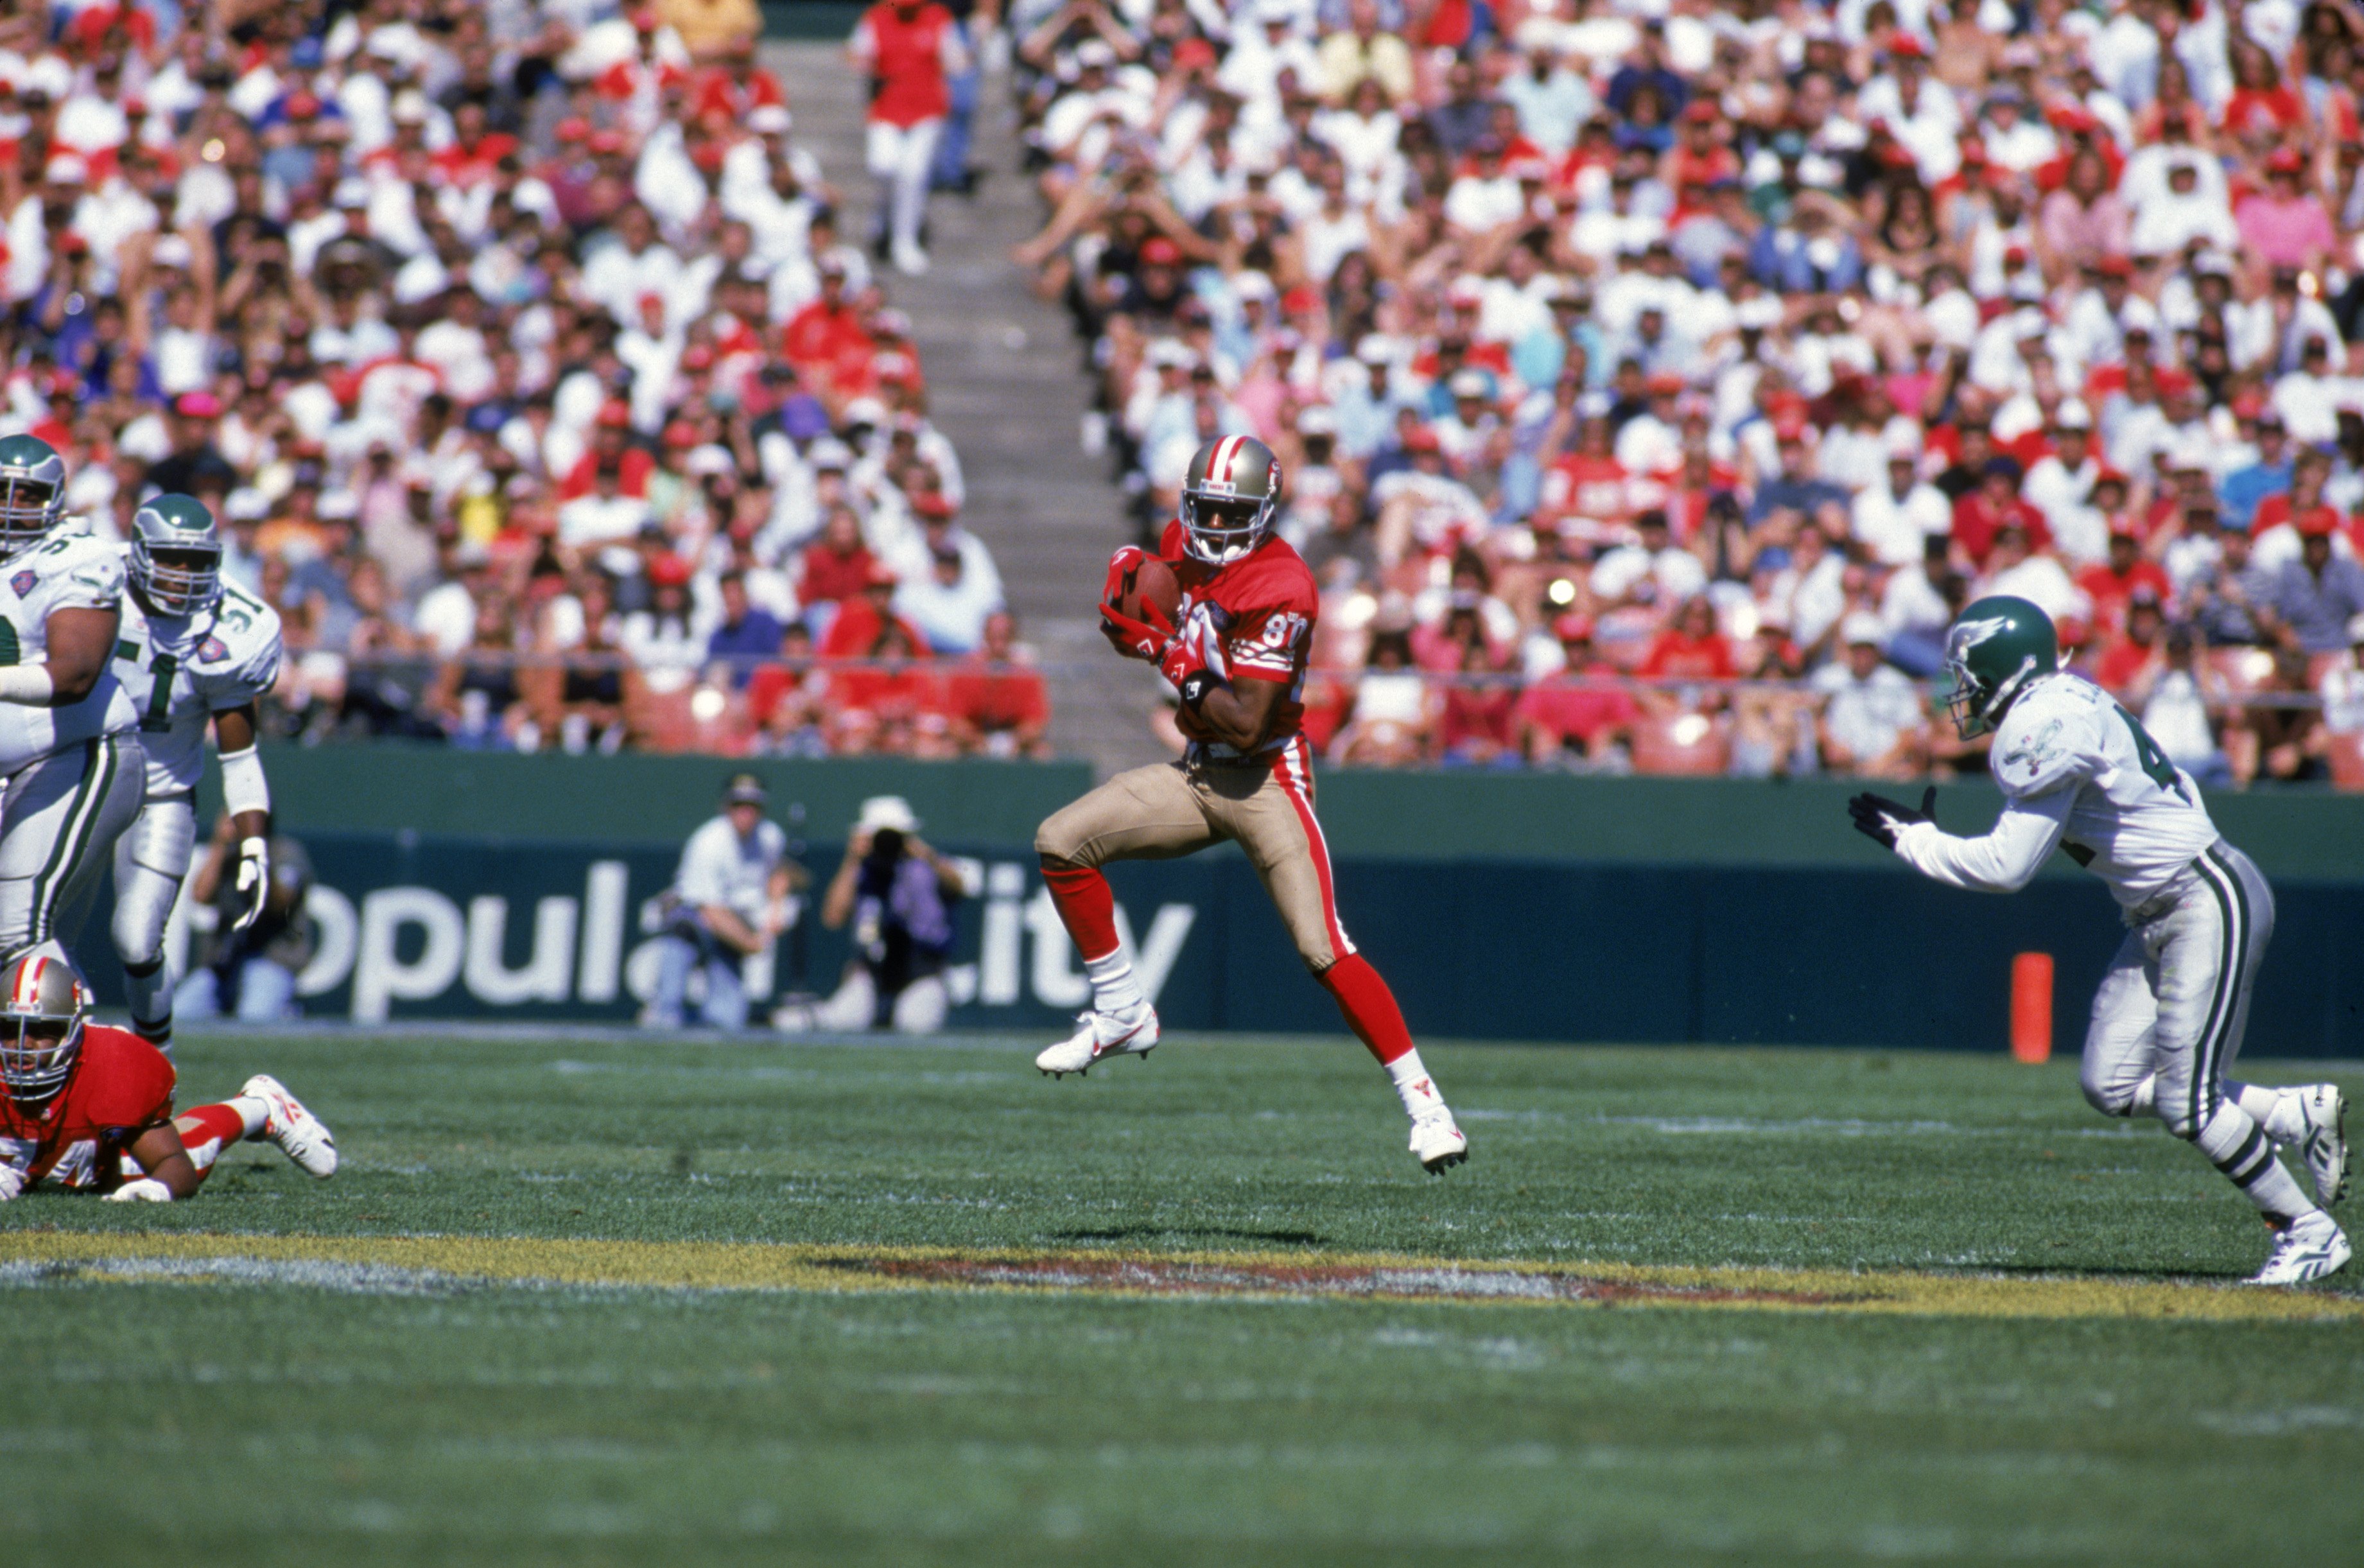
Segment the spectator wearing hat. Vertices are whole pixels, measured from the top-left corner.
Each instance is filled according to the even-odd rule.
[[[765,815],[767,793],[756,775],[740,772],[727,781],[720,812],[696,830],[686,843],[674,883],[660,903],[663,924],[656,986],[639,1019],[642,1025],[673,1028],[683,1025],[692,973],[705,977],[699,1016],[709,1026],[733,1030],[744,1027],[748,1017],[747,959],[768,954],[775,938],[793,924],[797,911],[791,896],[803,879],[787,856],[786,834]]]
[[[852,1033],[887,1028],[908,1036],[940,1032],[952,1004],[944,976],[955,940],[957,905],[980,891],[970,868],[940,854],[918,835],[921,822],[901,796],[878,796],[864,801],[839,868],[822,896],[820,919],[827,930],[850,930],[853,949],[836,993],[814,1006],[784,1008],[774,1014],[775,1026],[797,1031],[812,1028]]]
[[[1881,650],[1882,628],[1877,616],[1859,611],[1847,614],[1840,628],[1841,656],[1816,669],[1810,684],[1824,700],[1816,731],[1823,766],[1831,772],[1868,777],[1908,778],[1924,772],[1926,761],[1926,717],[1919,692],[1907,677],[1885,662]]]

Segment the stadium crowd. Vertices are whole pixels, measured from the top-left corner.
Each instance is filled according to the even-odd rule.
[[[1968,598],[2001,591],[2032,599],[2172,757],[2208,781],[2326,778],[2364,788],[2364,11],[2349,0],[1020,0],[1009,21],[1044,227],[1018,254],[1089,337],[1099,397],[1084,440],[1110,446],[1150,530],[1167,516],[1194,444],[1215,433],[1258,436],[1290,476],[1285,527],[1325,589],[1308,727],[1337,760],[1912,776],[1983,766],[1932,712],[1942,629]]]
[[[755,62],[753,0],[659,0],[629,11],[597,0],[363,0],[359,4],[28,3],[0,20],[1,428],[39,434],[67,456],[70,511],[117,535],[143,494],[189,491],[225,521],[227,575],[282,610],[289,653],[270,722],[301,738],[392,734],[495,747],[696,748],[735,753],[1040,754],[1048,712],[1043,679],[1025,663],[989,552],[962,526],[959,459],[931,422],[909,321],[887,304],[863,235],[839,231],[839,196],[802,146],[779,83]]]

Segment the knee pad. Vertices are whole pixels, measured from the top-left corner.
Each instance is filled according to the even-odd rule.
[[[2197,1141],[2220,1100],[2201,1107],[2196,1114],[2187,1096],[2171,1104],[2162,1102],[2152,1106],[2153,1112],[2169,1133],[2186,1141]]]
[[[2131,1114],[2135,1094],[2135,1085],[2114,1085],[2087,1078],[2080,1078],[2080,1089],[2089,1104],[2102,1114],[2114,1117],[2125,1117]]]
[[[1064,810],[1044,821],[1038,829],[1034,841],[1034,849],[1047,868],[1054,862],[1069,867],[1085,868],[1095,864],[1087,856],[1084,834],[1068,812]]]

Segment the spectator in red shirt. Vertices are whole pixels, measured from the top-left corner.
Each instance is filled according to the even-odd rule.
[[[1481,638],[1464,643],[1457,672],[1466,678],[1452,685],[1445,692],[1438,728],[1444,761],[1484,766],[1515,759],[1514,711],[1520,693],[1510,683],[1491,678],[1500,674]]]
[[[999,757],[1043,757],[1050,755],[1046,736],[1049,711],[1046,683],[1041,673],[1021,663],[1022,655],[1016,643],[1017,622],[1009,613],[998,610],[986,620],[983,644],[945,678],[945,703],[953,739],[964,752]]]
[[[2135,595],[2147,592],[2154,604],[2162,603],[2173,594],[2171,581],[2160,565],[2142,556],[2139,541],[2130,529],[2114,526],[2109,539],[2107,562],[2085,568],[2075,579],[2077,587],[2092,600],[2095,633],[2107,638],[2124,632],[2127,606]]]
[[[856,651],[863,666],[830,673],[827,728],[832,751],[842,754],[880,753],[933,758],[953,756],[951,722],[944,710],[943,693],[917,636],[901,621],[871,622],[876,632],[871,642]],[[844,629],[852,616],[843,616],[832,632]]]
[[[966,72],[969,56],[952,12],[930,0],[878,0],[859,19],[847,50],[853,64],[867,73],[872,84],[864,153],[869,173],[881,184],[881,208],[875,229],[891,236],[891,257],[898,270],[909,276],[924,273],[929,261],[919,241],[936,145],[951,106],[950,79]]]
[[[1713,607],[1704,596],[1694,596],[1678,608],[1671,625],[1656,635],[1637,673],[1647,678],[1674,680],[1726,680],[1735,678],[1736,668],[1729,639],[1718,629]]]
[[[927,658],[930,648],[923,634],[907,620],[894,613],[892,604],[898,578],[887,566],[873,561],[859,596],[843,600],[819,647],[823,659],[853,659],[870,656],[868,652],[889,626],[904,631],[917,658]]]
[[[2160,593],[2147,585],[2135,588],[2124,606],[2123,628],[2107,640],[2091,670],[2094,682],[2124,700],[2155,660],[2163,657],[2165,622]]]
[[[811,379],[833,387],[840,364],[860,364],[866,367],[875,348],[864,327],[859,310],[844,297],[846,279],[842,263],[824,257],[818,265],[820,294],[792,316],[782,331],[781,354]]]
[[[1628,735],[1641,711],[1613,668],[1599,658],[1593,648],[1593,622],[1589,616],[1573,612],[1560,616],[1553,627],[1567,663],[1562,672],[1533,683],[1522,695],[1513,711],[1523,751],[1532,762],[1580,759],[1597,763]]]
[[[612,468],[617,476],[617,493],[636,499],[645,498],[656,464],[652,454],[630,444],[630,417],[629,404],[613,400],[601,409],[585,452],[557,487],[557,498],[562,503],[592,494],[603,465]]]
[[[859,520],[851,508],[840,506],[831,512],[818,540],[802,551],[797,594],[817,635],[826,633],[839,606],[863,594],[878,565],[863,540]]]
[[[1978,487],[1955,502],[1951,537],[1977,566],[1983,569],[2000,528],[2014,524],[2025,530],[2031,551],[2049,551],[2053,542],[2048,524],[2042,513],[2017,495],[2022,471],[2015,459],[1998,455],[1986,460]]]

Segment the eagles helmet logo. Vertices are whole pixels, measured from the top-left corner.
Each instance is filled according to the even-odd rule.
[[[1955,626],[1949,636],[1949,655],[1959,656],[2008,629],[2012,622],[2005,617],[1992,617],[1973,621],[1965,620]]]

